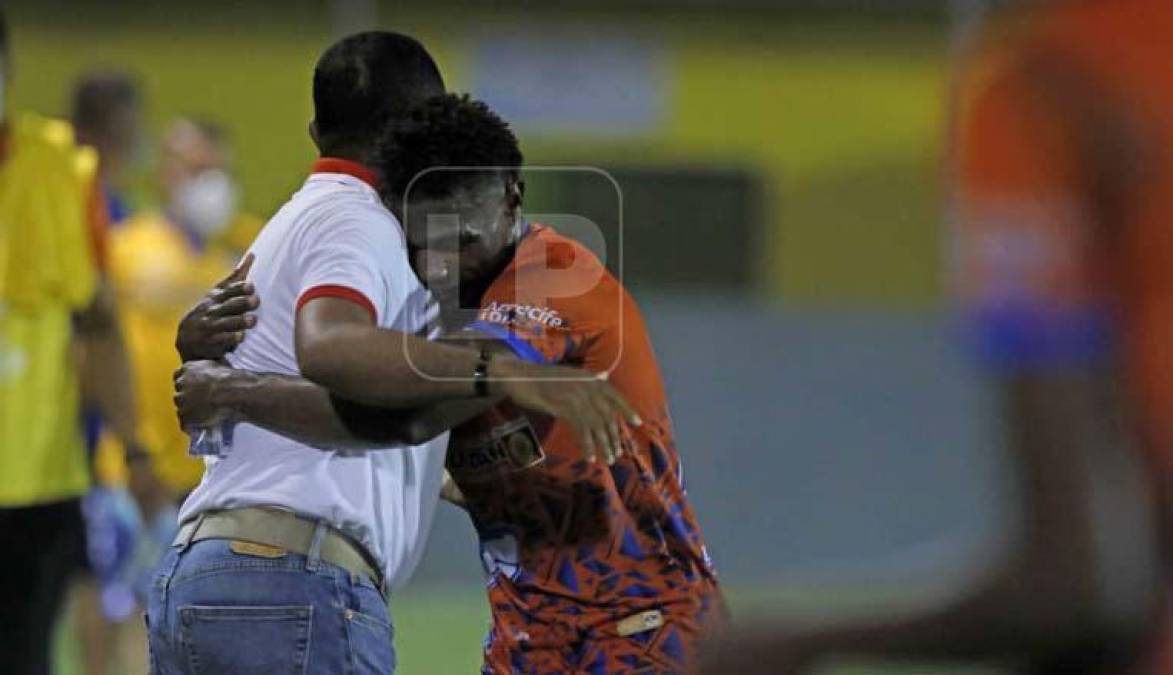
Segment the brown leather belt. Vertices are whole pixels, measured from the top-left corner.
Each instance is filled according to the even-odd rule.
[[[182,523],[173,545],[186,545],[196,541],[211,539],[233,540],[272,547],[309,556],[319,522],[299,516],[291,512],[274,508],[248,507],[202,513]],[[323,561],[336,565],[352,573],[365,575],[386,595],[383,576],[378,565],[374,564],[363,547],[341,531],[323,522],[324,527],[319,550],[319,558]]]

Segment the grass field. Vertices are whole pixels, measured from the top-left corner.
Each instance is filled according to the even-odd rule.
[[[479,673],[482,641],[488,624],[488,609],[479,590],[462,587],[458,590],[420,589],[408,591],[393,600],[392,610],[396,627],[396,645],[399,661],[398,672],[404,675],[457,675]],[[998,675],[997,671],[940,664],[894,665],[883,666],[865,663],[834,663],[822,668],[817,675]],[[71,630],[64,628],[58,638],[58,675],[81,675],[79,656]],[[734,590],[730,595],[734,612],[762,609],[765,600],[779,597],[774,593],[763,593],[761,589],[743,588]],[[819,604],[816,599],[797,600],[802,604]],[[118,670],[108,675],[133,675]]]

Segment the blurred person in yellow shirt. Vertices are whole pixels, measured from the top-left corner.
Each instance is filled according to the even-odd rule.
[[[182,364],[172,344],[175,328],[189,307],[201,298],[208,287],[230,272],[233,264],[262,226],[260,219],[241,212],[238,207],[239,191],[230,173],[231,152],[225,131],[214,122],[182,117],[169,124],[162,138],[157,176],[163,207],[133,215],[112,231],[110,247],[112,277],[122,309],[121,316],[135,367],[135,376],[139,399],[140,438],[160,478],[178,499],[197,485],[203,473],[203,463],[187,454],[188,438],[178,427],[172,403],[172,373]],[[100,480],[117,481],[123,469],[118,464],[122,454],[114,437],[106,436],[99,449],[97,463]]]
[[[0,562],[0,665],[7,675],[44,674],[50,671],[50,636],[68,579],[83,554],[81,499],[91,481],[79,420],[80,400],[91,400],[127,450],[132,488],[145,505],[157,498],[148,481],[149,468],[137,446],[134,397],[126,351],[117,319],[116,300],[103,281],[103,236],[108,213],[97,183],[97,152],[77,144],[70,124],[29,113],[10,114],[3,98],[12,75],[6,27],[0,16],[0,347],[0,540],[5,550]]]

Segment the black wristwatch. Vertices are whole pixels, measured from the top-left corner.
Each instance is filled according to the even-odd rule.
[[[478,361],[473,373],[474,395],[479,398],[483,398],[489,396],[488,377],[488,365],[490,358],[490,354],[486,347],[481,347],[479,353]]]

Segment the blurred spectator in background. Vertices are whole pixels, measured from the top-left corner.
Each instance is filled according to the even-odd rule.
[[[991,24],[963,70],[954,137],[954,210],[961,306],[980,359],[999,386],[1007,438],[1018,472],[1019,522],[1012,525],[1005,550],[993,550],[977,581],[940,606],[914,616],[814,631],[783,627],[743,634],[714,649],[709,673],[794,672],[815,658],[828,653],[905,657],[1006,659],[1032,673],[1172,673],[1173,661],[1141,663],[1158,627],[1162,569],[1158,501],[1173,465],[1173,132],[1173,4],[1165,0],[1056,0],[1014,4]]]
[[[202,478],[203,463],[187,454],[188,437],[177,426],[171,401],[172,373],[180,364],[171,338],[181,317],[203,294],[204,290],[228,273],[237,258],[263,224],[260,219],[238,210],[239,191],[230,173],[231,151],[224,129],[212,122],[181,117],[168,125],[162,137],[156,177],[162,208],[137,212],[112,232],[110,253],[113,280],[122,308],[122,319],[129,346],[134,357],[136,382],[140,392],[140,438],[175,501],[186,495]],[[98,465],[103,473],[117,477],[118,470],[111,467],[121,455],[112,437],[106,436],[99,451]]]
[[[122,320],[136,368],[135,374],[139,392],[140,438],[146,450],[151,453],[160,477],[171,490],[173,499],[181,498],[201,480],[204,463],[187,455],[188,437],[178,428],[171,399],[173,371],[181,365],[173,345],[175,328],[186,310],[203,296],[204,291],[230,271],[234,262],[262,224],[259,219],[238,211],[238,189],[229,171],[231,154],[224,131],[214,123],[183,118],[171,122],[163,135],[157,177],[163,208],[136,213],[111,233],[111,273],[122,308]],[[113,438],[104,438],[98,455],[100,467],[122,455],[113,449]]]
[[[130,215],[129,206],[120,191],[128,172],[137,162],[143,146],[143,120],[142,99],[137,82],[129,73],[118,71],[102,71],[83,75],[75,85],[72,98],[72,119],[78,142],[97,149],[99,158],[98,177],[104,191],[111,224],[121,223]]]
[[[82,501],[86,525],[86,555],[80,563],[82,573],[74,588],[72,605],[85,673],[102,675],[108,672],[120,643],[116,618],[129,618],[135,605],[126,593],[112,592],[109,583],[119,561],[128,557],[140,517],[125,491],[125,471],[114,479],[108,466],[106,471],[97,471],[98,481]],[[115,225],[129,216],[127,203],[118,190],[142,143],[142,99],[137,84],[129,73],[103,70],[81,76],[71,92],[71,116],[77,141],[98,151],[97,183],[104,196],[108,221]],[[87,450],[92,459],[101,431],[101,420],[98,411],[90,407],[83,416]]]
[[[69,577],[84,554],[81,498],[91,482],[79,421],[79,403],[83,395],[94,402],[127,451],[135,495],[147,505],[155,499],[148,466],[137,449],[135,407],[126,352],[116,316],[116,300],[103,281],[105,205],[97,180],[98,160],[94,150],[77,145],[70,124],[29,114],[13,114],[4,107],[0,132],[0,538],[5,553],[0,558],[0,658],[3,672],[18,675],[50,672],[50,636]],[[0,92],[5,92],[13,74],[4,22],[0,16]]]
[[[80,633],[87,672],[102,675],[121,654],[122,665],[134,672],[145,672],[146,640],[137,612],[159,557],[170,543],[178,524],[175,504],[201,480],[204,463],[187,455],[188,437],[178,428],[172,403],[172,373],[181,364],[173,345],[174,331],[184,313],[218,280],[224,277],[263,223],[238,209],[238,189],[230,173],[231,151],[223,128],[212,122],[181,117],[167,126],[161,141],[157,180],[162,207],[134,213],[112,229],[110,240],[111,275],[121,308],[120,317],[133,359],[138,398],[139,437],[169,495],[165,503],[152,512],[135,513],[119,488],[127,478],[123,449],[116,434],[103,434],[94,464],[100,486],[87,501],[90,542],[90,561],[101,590],[95,597],[84,593],[79,604]],[[113,105],[110,119],[116,129],[94,134],[113,146],[116,157],[128,157],[129,148],[118,144],[137,136],[121,125],[128,125],[133,116]],[[108,102],[138,100],[125,94],[125,80],[105,78],[122,96],[99,96]]]
[[[188,236],[194,250],[211,251],[238,257],[249,247],[264,223],[262,219],[239,209],[239,190],[231,174],[232,150],[227,130],[215,121],[192,118],[181,118],[172,122],[163,136],[158,171],[159,186],[164,203],[163,215]]]

